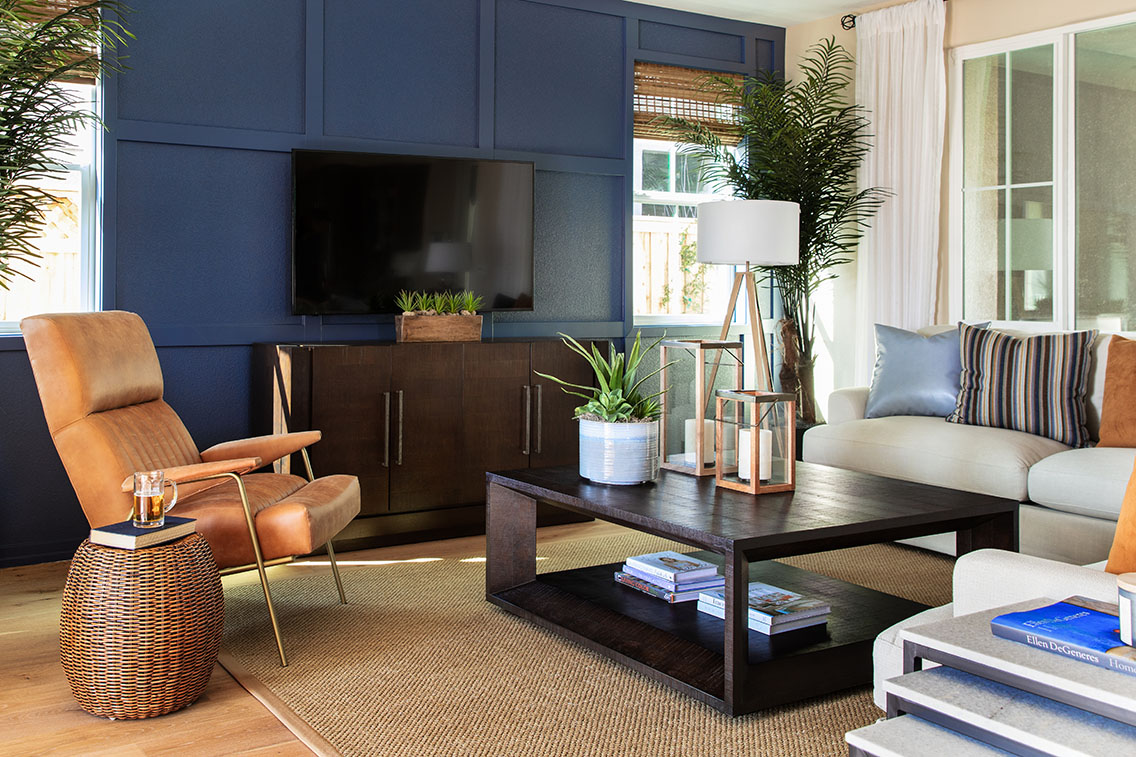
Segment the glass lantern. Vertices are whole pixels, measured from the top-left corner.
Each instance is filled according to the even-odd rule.
[[[796,436],[795,429],[796,407],[795,394],[750,390],[717,390],[716,395],[716,417],[715,430],[717,439],[716,482],[718,486],[755,495],[793,490],[795,485]]]
[[[742,341],[692,340],[664,340],[660,346],[662,371],[659,385],[669,389],[659,400],[662,408],[660,446],[663,468],[697,476],[715,475],[714,421],[715,414],[714,396],[717,389],[737,389],[743,386],[743,368]]]

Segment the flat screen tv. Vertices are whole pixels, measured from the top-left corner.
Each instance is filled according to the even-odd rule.
[[[484,310],[531,310],[533,306],[533,163],[523,162],[305,150],[292,151],[293,185],[292,301],[294,314],[369,314],[396,313],[395,299],[400,290],[452,291],[471,290],[484,297]]]

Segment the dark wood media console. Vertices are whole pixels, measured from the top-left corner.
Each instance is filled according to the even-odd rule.
[[[253,353],[253,433],[262,434],[314,429],[323,431],[323,439],[310,450],[316,474],[348,473],[360,477],[362,511],[335,542],[345,550],[484,533],[485,524],[485,472],[578,463],[578,434],[572,411],[579,401],[532,371],[539,371],[590,386],[593,380],[590,367],[555,339],[448,343],[256,344]],[[541,526],[589,519],[554,508],[541,507]],[[303,471],[299,456],[277,465],[283,470]]]

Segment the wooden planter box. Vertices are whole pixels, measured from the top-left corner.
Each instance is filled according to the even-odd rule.
[[[396,342],[477,342],[481,340],[482,322],[482,315],[395,315]]]

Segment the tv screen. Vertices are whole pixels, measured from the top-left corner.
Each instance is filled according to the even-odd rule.
[[[400,290],[452,291],[471,290],[484,298],[483,310],[531,310],[533,306],[533,163],[523,162],[301,150],[293,150],[293,235],[292,264],[293,314],[376,314],[397,312],[394,300]]]

